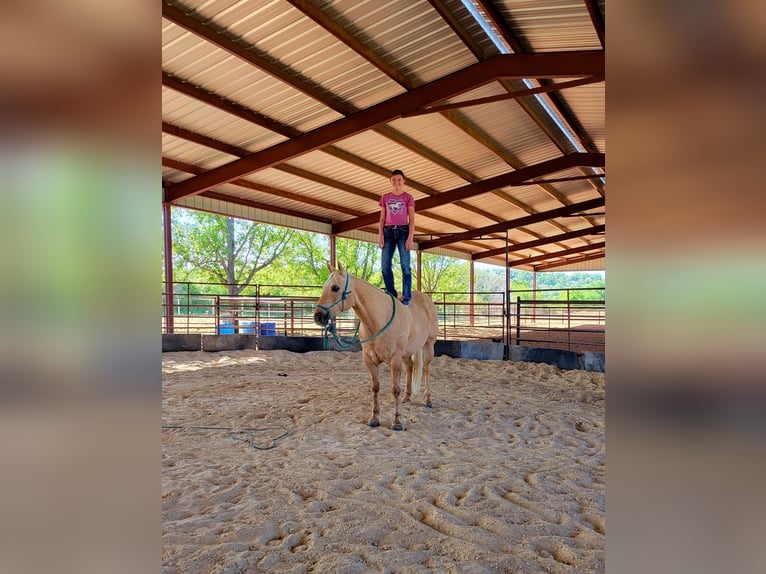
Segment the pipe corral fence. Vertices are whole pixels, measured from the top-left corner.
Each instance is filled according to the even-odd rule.
[[[507,292],[435,292],[429,293],[437,308],[439,319],[439,338],[443,340],[482,340],[534,347],[603,353],[605,345],[605,290],[601,288],[514,290]],[[249,334],[257,336],[322,337],[324,329],[313,322],[313,315],[322,286],[271,285],[259,284],[236,286],[218,283],[175,282],[171,285],[164,282],[162,298],[162,334]],[[349,311],[338,316],[337,326],[340,333],[351,335],[356,327],[355,315]]]

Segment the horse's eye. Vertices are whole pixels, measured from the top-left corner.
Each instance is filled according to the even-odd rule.
[[[340,287],[337,285],[333,285],[331,289],[334,292],[336,292],[340,290]]]

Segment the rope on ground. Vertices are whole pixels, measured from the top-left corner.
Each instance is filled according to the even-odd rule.
[[[202,426],[162,425],[162,429],[195,430],[220,430],[229,431],[228,437],[234,440],[247,443],[252,448],[259,450],[270,450],[277,446],[276,442],[281,439],[289,435],[289,430],[283,426],[270,427],[248,428],[235,431],[235,427]],[[255,433],[271,430],[280,430],[284,431],[279,436],[273,437],[267,437],[272,443],[268,446],[261,446],[255,443]]]

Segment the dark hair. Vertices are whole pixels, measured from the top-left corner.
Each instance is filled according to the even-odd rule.
[[[392,177],[396,176],[397,175],[401,175],[404,179],[404,175],[402,171],[398,169],[392,171],[391,176]]]

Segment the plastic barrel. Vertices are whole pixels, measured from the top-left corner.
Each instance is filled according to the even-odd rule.
[[[260,336],[276,336],[276,323],[272,322],[260,323]]]
[[[244,321],[240,323],[241,327],[240,329],[240,333],[247,334],[255,334],[255,321]]]
[[[234,332],[234,324],[232,323],[221,323],[219,327],[219,334],[233,334]]]

